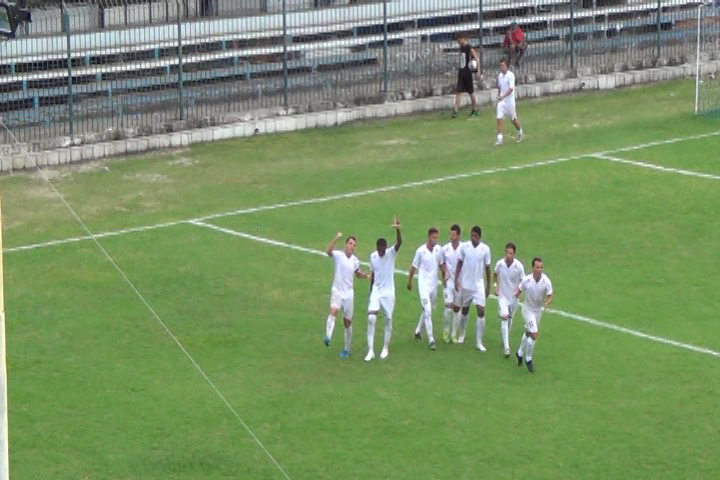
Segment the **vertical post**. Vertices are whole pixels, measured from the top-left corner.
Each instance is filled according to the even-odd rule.
[[[697,22],[697,35],[696,58],[696,74],[695,97],[695,114],[699,114],[699,97],[700,77],[701,73],[700,64],[701,40],[702,10],[703,4],[698,5]]]
[[[62,21],[66,36],[66,53],[68,92],[68,97],[69,131],[71,138],[74,134],[74,98],[73,85],[72,62],[71,39],[70,22],[70,18],[66,8],[64,8],[64,3],[63,1],[62,17]]]
[[[388,25],[387,4],[387,0],[383,0],[383,91],[386,95],[388,91],[389,76],[388,73]]]
[[[287,18],[287,0],[282,0],[282,18],[283,40],[283,103],[286,113],[289,109],[289,86],[288,63],[288,53],[287,49],[288,45]]]
[[[662,4],[662,0],[657,0],[657,16],[656,20],[657,24],[656,45],[656,59],[659,59],[661,54],[661,20]]]
[[[4,296],[4,277],[2,247],[2,214],[0,205],[0,480],[9,480],[9,453],[8,420],[7,381],[6,358],[6,336],[5,319]]]
[[[182,31],[181,9],[180,0],[178,0],[177,25],[177,34],[178,56],[178,92],[179,114],[180,119],[183,120],[185,116],[183,100],[184,96],[183,65]]]
[[[479,0],[478,9],[479,7],[478,15],[479,39],[478,54],[480,61],[480,65],[478,65],[479,71],[482,72],[483,70],[482,66],[483,64],[483,25],[484,17],[483,4],[483,0]]]
[[[574,41],[575,25],[574,13],[575,5],[575,0],[571,0],[570,3],[570,66],[571,70],[575,70],[575,39]]]

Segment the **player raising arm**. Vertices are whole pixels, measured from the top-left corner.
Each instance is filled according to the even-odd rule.
[[[396,231],[396,241],[394,246],[388,249],[386,238],[379,238],[376,243],[376,251],[371,254],[370,259],[371,277],[370,275],[371,289],[368,306],[368,328],[367,332],[368,346],[368,351],[365,361],[370,361],[375,358],[374,345],[375,326],[377,319],[377,315],[382,309],[385,319],[384,342],[380,358],[385,359],[389,354],[389,347],[392,331],[392,319],[395,303],[395,293],[394,274],[396,255],[402,245],[402,237],[399,220],[396,215],[392,226]]]
[[[551,281],[543,272],[543,260],[536,256],[532,262],[532,274],[524,277],[515,293],[515,297],[519,298],[521,294],[526,293],[522,308],[522,312],[525,323],[525,330],[517,354],[518,366],[522,365],[524,356],[528,371],[534,372],[533,355],[535,344],[537,340],[542,311],[550,305],[553,297],[553,289]]]
[[[326,249],[326,254],[334,259],[334,276],[331,290],[330,313],[326,322],[326,334],[324,342],[326,346],[330,345],[338,310],[342,309],[345,329],[345,344],[340,356],[344,358],[349,356],[352,338],[352,325],[354,302],[354,292],[353,285],[355,276],[359,278],[369,278],[370,274],[361,271],[358,258],[354,255],[357,242],[356,237],[350,235],[346,240],[343,251],[333,249],[337,241],[342,237],[342,233],[338,232]]]

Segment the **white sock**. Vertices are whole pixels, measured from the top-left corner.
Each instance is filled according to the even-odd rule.
[[[326,322],[326,337],[328,338],[332,338],[334,328],[335,324],[335,316],[331,315],[329,315]]]
[[[535,339],[534,341],[531,337],[527,337],[527,343],[525,353],[525,358],[526,362],[531,362],[533,358],[533,354],[535,343]]]
[[[392,334],[392,319],[387,317],[385,319],[384,344],[384,349],[388,349]]]
[[[424,325],[424,312],[420,314],[419,321],[415,330],[416,335],[417,334],[421,332]]]
[[[345,327],[345,350],[350,351],[351,344],[352,340],[352,325],[348,326],[350,327]]]
[[[461,336],[465,336],[466,328],[467,325],[468,315],[464,314],[461,314],[459,335]]]
[[[368,324],[367,333],[368,347],[369,351],[374,351],[374,342],[375,328],[377,317],[375,314],[368,314]]]
[[[429,343],[434,343],[433,328],[432,321],[432,317],[430,313],[426,313],[425,315],[424,313],[426,332],[428,336]]]
[[[517,130],[519,131],[518,132],[521,134],[523,134],[523,129],[521,128]]]
[[[501,335],[503,343],[503,345],[505,349],[509,349],[509,321],[504,319],[501,319]]]
[[[484,316],[482,317],[478,317],[476,323],[476,341],[478,345],[482,343],[484,332],[486,322]]]
[[[449,334],[453,317],[454,311],[450,308],[446,308],[444,312],[444,332]]]
[[[503,141],[503,134],[498,134],[497,137],[497,143],[502,143]]]
[[[518,350],[517,353],[518,356],[523,357],[525,352],[528,337],[527,337],[525,333],[524,333],[521,339],[521,342]]]
[[[458,335],[458,331],[460,326],[460,312],[454,312],[453,319],[452,332],[452,336],[455,337]]]

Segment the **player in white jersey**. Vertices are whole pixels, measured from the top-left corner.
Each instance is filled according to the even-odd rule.
[[[450,239],[449,243],[442,247],[443,260],[445,264],[446,273],[444,293],[444,303],[445,305],[443,339],[445,343],[452,342],[457,342],[457,332],[460,320],[460,307],[459,294],[455,289],[455,273],[458,251],[461,244],[460,236],[461,234],[461,229],[459,225],[455,224],[451,226],[449,235]]]
[[[523,292],[525,296],[522,311],[525,323],[525,329],[517,355],[518,366],[522,366],[523,356],[529,372],[534,372],[533,355],[535,344],[537,340],[542,311],[548,307],[553,297],[553,289],[551,281],[543,272],[543,262],[541,258],[535,257],[532,262],[532,274],[524,277],[514,296],[518,299]]]
[[[325,345],[329,347],[334,328],[337,312],[342,308],[345,330],[345,344],[340,356],[344,358],[349,356],[352,337],[352,326],[354,299],[353,281],[355,276],[359,278],[369,278],[370,274],[361,271],[359,261],[354,254],[357,241],[355,237],[351,236],[347,238],[343,251],[333,249],[337,241],[342,237],[342,233],[338,232],[326,249],[326,254],[334,259],[334,278],[331,291],[330,312],[326,322],[326,335],[324,341]]]
[[[395,302],[395,293],[394,274],[396,255],[402,243],[402,238],[399,220],[396,215],[392,226],[396,231],[396,244],[391,248],[387,249],[387,242],[385,238],[378,239],[376,243],[377,250],[370,255],[371,283],[371,289],[368,306],[368,329],[367,333],[368,343],[368,353],[364,361],[370,361],[375,358],[374,345],[375,326],[377,319],[377,314],[382,310],[385,317],[384,344],[380,357],[384,360],[389,354],[389,347],[392,331],[392,320]]]
[[[478,226],[474,226],[471,231],[471,240],[461,245],[459,250],[455,276],[455,289],[460,295],[460,305],[462,309],[461,323],[458,343],[464,343],[469,308],[471,303],[475,305],[477,311],[476,334],[476,348],[482,352],[487,351],[482,342],[485,326],[485,305],[489,292],[491,277],[491,255],[489,247],[481,241],[482,229]],[[483,270],[485,274],[485,281],[483,277]]]
[[[500,72],[497,82],[498,87],[497,104],[497,138],[496,145],[502,145],[504,137],[504,126],[503,122],[505,117],[509,117],[512,123],[518,131],[516,138],[517,142],[521,142],[523,137],[523,130],[517,118],[515,99],[515,76],[508,68],[508,62],[505,58],[500,61]]]
[[[418,290],[421,303],[422,313],[415,331],[415,339],[422,340],[421,332],[424,325],[428,338],[430,350],[436,350],[436,343],[433,335],[432,314],[437,298],[438,273],[442,273],[443,283],[444,286],[445,270],[441,249],[437,244],[438,232],[437,228],[430,228],[428,232],[427,243],[419,247],[416,251],[409,274],[407,288],[411,291],[413,287],[413,280],[415,273],[419,271]]]
[[[498,313],[501,323],[501,337],[503,342],[505,358],[509,358],[510,354],[509,335],[512,329],[512,324],[513,318],[517,310],[518,300],[514,295],[525,274],[523,264],[515,258],[516,252],[516,245],[510,241],[505,247],[505,257],[496,263],[494,275],[494,282],[495,293],[498,303]]]

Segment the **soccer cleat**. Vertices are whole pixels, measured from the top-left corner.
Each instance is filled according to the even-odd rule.
[[[481,352],[486,352],[487,350],[485,346],[481,343],[477,343],[476,348]]]
[[[517,364],[518,366],[522,366],[523,364],[523,357],[517,353],[516,352]]]
[[[509,348],[505,348],[504,353],[504,355],[506,359],[510,357],[510,350]]]
[[[532,360],[526,363],[527,368],[529,372],[533,373],[535,370],[534,364],[533,364]]]
[[[518,143],[522,142],[523,138],[523,132],[519,130],[516,138],[516,142]]]
[[[380,355],[381,360],[382,359],[386,359],[388,357],[389,353],[389,351],[387,347],[384,347]]]
[[[445,343],[449,343],[450,341],[449,333],[447,332],[443,332],[443,340]]]
[[[415,332],[414,335],[415,340],[422,341],[422,337],[420,332]]]
[[[461,334],[457,340],[458,345],[459,344],[463,344],[465,340],[465,335],[463,334]]]
[[[470,117],[478,117],[479,114],[478,113],[476,110],[474,110],[470,113]]]
[[[346,358],[349,357],[349,353],[347,349],[343,349],[339,356],[342,358]]]
[[[430,342],[429,346],[430,350],[436,350],[437,346],[436,348],[436,343],[437,342],[433,341],[431,342]]]
[[[370,350],[364,360],[367,362],[368,362],[374,359],[375,358],[375,354],[374,351]]]
[[[451,115],[451,118],[456,118],[458,114],[455,110]]]
[[[331,340],[330,337],[325,337],[324,342],[325,346],[327,347],[331,346],[330,345]]]
[[[451,343],[456,344],[458,343],[458,339],[457,335],[452,335],[451,339]]]

